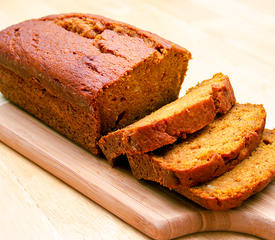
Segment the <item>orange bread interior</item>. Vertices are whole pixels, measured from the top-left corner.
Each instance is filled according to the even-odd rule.
[[[231,169],[238,163],[250,154],[260,142],[262,132],[264,128],[266,115],[265,111],[262,105],[245,104],[236,104],[226,115],[218,117],[215,121],[211,123],[199,132],[193,134],[187,139],[177,143],[146,154],[127,155],[133,174],[139,179],[144,179],[156,181],[169,188],[173,188],[179,185],[188,186],[199,184],[218,176]]]
[[[239,206],[246,199],[253,194],[261,190],[274,178],[275,172],[275,130],[264,130],[263,138],[257,149],[253,152],[251,156],[247,158],[239,164],[232,170],[217,178],[211,181],[196,187],[185,189],[179,187],[177,190],[178,191],[207,209],[223,210]]]

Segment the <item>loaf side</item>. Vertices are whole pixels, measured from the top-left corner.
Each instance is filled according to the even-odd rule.
[[[48,90],[42,87],[38,80],[34,78],[26,79],[21,78],[13,72],[0,66],[0,87],[1,91],[5,97],[28,112],[35,116],[62,134],[73,140],[94,154],[98,154],[100,153],[95,142],[95,137],[99,135],[98,128],[99,123],[95,115],[84,111],[79,107],[71,105],[69,102],[55,96]]]

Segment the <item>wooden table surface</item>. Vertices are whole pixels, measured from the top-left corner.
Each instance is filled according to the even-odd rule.
[[[217,72],[222,72],[229,75],[238,101],[264,104],[268,114],[267,127],[275,128],[275,109],[273,105],[275,101],[275,64],[272,60],[275,56],[275,3],[271,0],[231,0],[225,1],[213,0],[209,1],[203,0],[112,0],[95,1],[91,0],[58,0],[0,0],[0,29],[26,19],[55,13],[68,12],[84,12],[98,14],[130,23],[158,34],[183,46],[192,52],[193,56],[183,87],[183,91],[197,82],[210,77]],[[110,213],[37,166],[5,145],[0,142],[0,239],[123,239],[146,239],[148,238]],[[259,239],[252,236],[237,233],[217,232],[215,233],[201,233],[183,237],[179,239]],[[0,95],[0,104],[5,101]]]

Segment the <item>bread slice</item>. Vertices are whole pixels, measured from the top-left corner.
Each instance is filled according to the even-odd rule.
[[[263,138],[257,149],[253,152],[251,156],[247,158],[239,164],[232,170],[217,178],[209,182],[199,186],[185,189],[180,187],[175,190],[179,192],[207,209],[218,210],[226,210],[231,208],[240,206],[245,199],[260,191],[267,186],[269,182],[271,182],[275,175],[275,129],[273,130],[264,130]]]
[[[227,114],[220,117],[199,132],[194,134],[184,141],[157,150],[153,152],[143,154],[127,155],[132,171],[133,175],[139,179],[143,179],[155,181],[171,189],[176,189],[179,185],[183,187],[193,186],[207,181],[213,178],[221,175],[225,172],[232,169],[238,163],[249,155],[256,148],[260,141],[265,124],[266,114],[265,110],[262,105],[244,104],[236,104]]]
[[[190,134],[199,130],[214,120],[217,113],[226,113],[235,103],[235,96],[228,77],[220,73],[213,75],[213,78],[204,81],[195,87],[188,90],[186,95],[179,99],[171,103],[164,106],[158,110],[138,121],[124,128],[108,134],[100,139],[99,146],[106,157],[113,165],[115,158],[126,153],[131,154],[142,153],[152,151],[166,145],[174,143],[179,137],[185,138],[186,134]]]

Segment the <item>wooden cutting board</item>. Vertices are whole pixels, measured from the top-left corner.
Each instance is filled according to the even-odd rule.
[[[48,171],[125,221],[142,232],[155,239],[169,239],[195,232],[220,230],[242,232],[250,234],[267,239],[275,239],[275,182],[271,183],[264,191],[247,200],[242,207],[232,210],[221,212],[205,210],[176,193],[172,192],[153,183],[135,180],[131,175],[128,168],[111,168],[106,161],[94,156],[49,128],[42,123],[10,103],[6,103],[0,106],[0,140]]]

